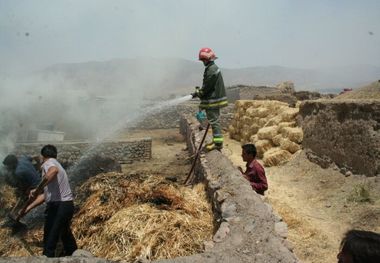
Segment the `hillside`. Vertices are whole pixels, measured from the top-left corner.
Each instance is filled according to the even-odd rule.
[[[60,87],[91,90],[100,95],[108,94],[112,92],[121,91],[126,89],[134,91],[144,91],[145,95],[151,97],[164,94],[186,94],[195,86],[202,84],[203,65],[199,62],[173,58],[169,59],[158,59],[139,58],[135,59],[120,59],[107,61],[70,64],[57,64],[36,73],[50,83],[59,83]],[[254,67],[235,69],[222,68],[226,86],[241,84],[256,85],[275,85],[286,80],[290,80],[294,82],[297,90],[308,90],[333,93],[338,92],[344,88],[354,88],[377,79],[380,74],[380,67],[368,66],[363,66],[327,69],[322,70],[312,69],[300,69],[275,66]]]
[[[380,80],[377,81],[370,84],[359,88],[352,91],[346,92],[334,98],[334,100],[343,100],[350,99],[348,100],[367,99],[371,99],[380,100]]]

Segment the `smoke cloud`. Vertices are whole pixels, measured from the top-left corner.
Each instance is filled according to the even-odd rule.
[[[237,1],[225,0],[195,1],[175,0],[105,1],[101,0],[33,1],[15,1],[0,1],[0,159],[10,151],[17,140],[27,140],[33,130],[46,129],[65,132],[66,140],[95,139],[120,120],[134,116],[152,99],[162,99],[189,94],[194,86],[200,85],[203,68],[201,64],[192,65],[188,61],[196,61],[199,47],[211,46],[217,54],[219,67],[235,70],[246,67],[275,65],[303,69],[318,68],[329,74],[331,68],[361,65],[374,66],[374,75],[378,72],[380,65],[380,2],[375,0],[359,1],[323,1],[241,0]],[[359,83],[361,72],[356,70],[355,81]],[[176,90],[167,88],[177,86]]]

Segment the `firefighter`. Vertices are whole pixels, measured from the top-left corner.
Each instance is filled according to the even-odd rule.
[[[206,150],[209,151],[216,149],[220,151],[223,147],[223,137],[220,122],[220,109],[228,105],[223,78],[220,70],[214,61],[217,57],[211,48],[202,48],[199,52],[199,60],[203,62],[205,69],[203,77],[203,83],[201,88],[197,87],[194,93],[192,93],[193,98],[198,97],[201,101],[199,106],[200,110],[205,110],[207,118],[211,126],[214,140],[206,145]]]

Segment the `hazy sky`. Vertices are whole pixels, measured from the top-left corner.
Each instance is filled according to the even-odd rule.
[[[219,63],[222,67],[234,68],[238,67],[276,65],[305,68],[361,64],[380,65],[380,0],[374,0],[244,0],[217,0],[213,1],[197,0],[138,0],[134,1],[98,0],[0,0],[0,73],[35,70],[55,63],[70,62],[100,61],[118,58],[133,58],[141,56],[156,57],[175,57],[196,60],[199,48],[206,46],[212,47],[220,58]]]

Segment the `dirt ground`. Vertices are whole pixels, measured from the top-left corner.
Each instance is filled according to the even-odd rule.
[[[338,253],[340,240],[346,231],[353,228],[380,232],[380,178],[368,178],[360,176],[346,177],[332,168],[324,169],[309,161],[303,151],[295,154],[289,162],[282,166],[266,168],[269,189],[266,195],[267,200],[282,217],[289,227],[288,239],[293,243],[296,255],[304,262],[336,262],[336,254]],[[227,138],[224,152],[235,165],[244,165],[241,159],[241,147],[239,142]]]
[[[354,228],[380,232],[380,178],[367,178],[359,176],[346,177],[333,168],[323,169],[308,160],[302,150],[294,156],[289,162],[282,166],[266,168],[269,185],[265,200],[272,205],[274,209],[288,225],[288,239],[293,243],[295,255],[303,262],[317,263],[328,262],[336,262],[336,255],[339,249],[339,243],[345,231]],[[122,166],[124,172],[133,173],[144,173],[151,174],[154,170],[160,176],[172,177],[180,182],[184,181],[189,171],[191,164],[184,139],[179,133],[178,129],[163,130],[141,130],[120,134],[119,138],[135,138],[152,137],[152,159],[147,161],[136,161],[131,164],[126,164]],[[241,157],[241,147],[239,142],[230,139],[225,134],[225,147],[222,152],[237,166],[244,166]]]
[[[339,249],[339,243],[345,231],[354,228],[380,232],[380,178],[367,178],[359,176],[346,177],[333,168],[323,169],[308,160],[302,150],[293,156],[292,160],[283,166],[266,168],[270,188],[266,194],[266,201],[270,203],[287,224],[289,229],[288,238],[293,244],[296,255],[304,262],[316,263],[329,262],[336,262],[336,255]],[[136,131],[121,136],[132,137],[153,137],[152,158],[148,166],[144,161],[122,166],[124,171],[151,169],[150,165],[156,166],[168,176],[173,176],[181,180],[186,178],[191,162],[187,157],[186,144],[176,128],[169,130],[158,130]],[[244,166],[241,157],[241,149],[240,142],[229,139],[227,134],[225,141],[225,148],[222,152],[237,166]]]
[[[141,138],[148,137],[152,138],[152,159],[148,161],[144,160],[138,162],[136,161],[131,164],[126,164],[122,165],[122,171],[130,173],[135,171],[140,173],[145,171],[150,172],[155,171],[160,174],[164,174],[168,177],[176,177],[178,181],[183,180],[186,178],[191,166],[191,159],[190,159],[186,148],[186,144],[182,135],[180,134],[178,129],[157,129],[153,130],[139,130],[129,131],[126,133],[119,135],[118,138],[122,139]]]

